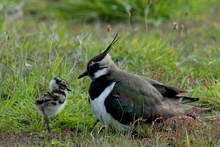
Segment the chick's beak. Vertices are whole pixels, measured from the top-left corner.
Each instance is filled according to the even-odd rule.
[[[79,79],[85,76],[88,76],[89,72],[87,71],[83,72],[78,78]]]
[[[67,91],[72,91],[72,90],[67,87]]]

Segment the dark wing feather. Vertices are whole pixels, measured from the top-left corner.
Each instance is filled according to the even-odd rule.
[[[161,93],[161,95],[167,98],[176,99],[180,99],[180,98],[182,99],[180,103],[183,104],[194,102],[199,100],[199,98],[194,98],[186,97],[190,92],[190,91],[182,89],[172,86],[165,85],[159,82],[146,77],[141,76],[139,76],[143,79],[147,81],[155,88]]]
[[[112,75],[118,75],[110,78],[114,79],[117,83],[115,84],[114,91],[121,94],[121,96],[127,99],[127,101],[131,103],[132,104],[139,105],[143,105],[143,104],[147,107],[152,108],[156,106],[159,106],[163,104],[164,98],[158,90],[147,81],[143,79],[138,76],[128,73],[125,72],[120,70],[121,71],[116,71],[118,72]]]
[[[156,84],[152,84],[162,95],[168,98],[171,98],[177,96],[179,94],[185,94],[185,95],[189,93],[188,91],[172,86],[169,86]]]
[[[189,94],[189,91],[182,89],[172,86],[168,86],[163,84],[159,82],[154,80],[147,77],[139,76],[141,78],[148,82],[158,90],[163,96],[168,97],[174,97],[178,95],[178,94],[185,95]]]
[[[196,98],[191,98],[180,95],[190,93],[186,90],[182,90],[178,88],[170,86],[166,86],[158,82],[148,78],[144,78],[140,76],[127,73],[126,75],[123,71],[119,71],[116,75],[118,76],[113,78],[117,80],[117,82],[113,90],[113,93],[118,93],[120,96],[120,100],[118,97],[118,101],[114,100],[109,100],[118,105],[117,109],[119,109],[119,104],[123,106],[121,112],[116,115],[117,120],[120,120],[122,116],[127,115],[128,111],[129,110],[133,109],[132,115],[136,115],[136,118],[141,117],[147,118],[147,121],[152,121],[159,117],[168,118],[178,114],[185,114],[192,110],[192,106],[184,105],[183,104],[199,100]],[[109,105],[109,111],[113,111],[111,108]],[[115,113],[119,110],[115,110],[116,111],[111,113],[114,114]],[[131,120],[131,118],[127,117],[128,118]]]
[[[164,97],[174,99],[180,99],[180,98],[182,99],[180,103],[183,104],[194,102],[199,100],[199,98],[193,98],[184,96],[185,94],[186,96],[189,92],[185,90],[172,86],[160,85],[156,84],[152,84]]]
[[[135,120],[141,117],[144,118],[148,118],[147,122],[148,121],[151,122],[152,120],[153,109],[144,107],[144,105],[138,106],[134,104],[132,104],[127,101],[126,102],[126,98],[124,98],[118,93],[111,93],[106,99],[104,103],[105,106],[108,113],[111,114],[112,117],[121,123],[127,125],[129,124]]]

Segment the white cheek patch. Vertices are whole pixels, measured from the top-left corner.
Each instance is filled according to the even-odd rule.
[[[109,69],[108,68],[108,60],[110,60],[110,58],[111,58],[109,54],[107,54],[101,61],[95,62],[99,64],[99,68],[102,68],[100,69],[94,73],[94,78],[97,78],[101,76],[106,75]],[[93,62],[92,61],[91,65],[95,64]]]
[[[107,74],[108,70],[108,68],[104,68],[102,69],[101,69],[94,73],[94,78],[97,78],[106,74]]]
[[[108,64],[107,66],[108,60],[112,59],[111,58],[109,54],[107,54],[100,62],[99,60],[99,65],[100,65],[102,69],[101,69],[94,73],[94,77],[97,78],[103,75],[107,74],[108,70]]]

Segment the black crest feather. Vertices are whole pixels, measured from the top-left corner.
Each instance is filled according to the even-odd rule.
[[[107,48],[102,54],[107,55],[109,51],[110,50],[112,45],[116,42],[117,42],[119,38],[118,35],[119,32],[118,31],[114,38],[110,44]]]

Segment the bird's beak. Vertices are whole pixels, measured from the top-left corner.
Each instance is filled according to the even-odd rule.
[[[89,72],[87,71],[83,72],[78,78],[79,79],[85,76],[88,76]]]
[[[67,87],[67,91],[72,91],[72,90]]]

